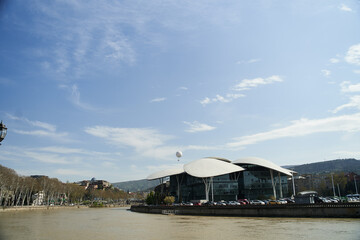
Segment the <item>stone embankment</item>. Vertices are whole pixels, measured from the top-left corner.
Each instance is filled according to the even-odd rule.
[[[187,215],[221,216],[248,217],[302,217],[325,218],[360,218],[360,203],[339,203],[337,204],[298,204],[276,205],[272,205],[258,206],[254,205],[232,206],[143,206],[131,206],[131,211],[143,213],[164,214]]]
[[[48,210],[67,209],[72,209],[85,208],[89,208],[89,206],[85,205],[63,206],[57,206],[59,205],[53,206],[42,205],[38,206],[19,206],[9,207],[3,208],[5,207],[0,208],[0,213],[2,212],[21,211],[25,211],[44,210]],[[120,205],[109,204],[102,206],[105,207],[114,208],[117,207],[131,207],[128,205]]]

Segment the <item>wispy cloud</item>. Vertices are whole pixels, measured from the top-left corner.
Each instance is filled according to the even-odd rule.
[[[245,95],[243,94],[233,94],[229,93],[228,95],[227,93],[225,97],[224,97],[218,94],[213,98],[209,98],[207,97],[200,101],[200,103],[204,106],[208,104],[218,102],[227,103],[231,102],[236,99],[241,97],[245,97]]]
[[[85,132],[91,135],[102,138],[106,140],[111,144],[120,147],[131,147],[135,149],[140,152],[144,150],[158,147],[164,145],[165,141],[174,138],[171,136],[162,134],[158,131],[154,129],[150,128],[118,128],[103,126],[97,126],[93,127],[89,127],[85,129]]]
[[[340,84],[341,88],[341,92],[345,93],[349,93],[360,92],[360,83],[356,84],[351,84],[351,82],[347,81],[345,81]]]
[[[342,110],[352,108],[360,109],[360,95],[355,95],[357,96],[352,96],[351,95],[350,100],[349,102],[338,107],[333,110],[332,113],[336,113]]]
[[[337,58],[331,58],[330,57],[329,62],[334,64],[339,62],[340,60]]]
[[[335,113],[336,113],[342,110],[347,109],[355,108],[356,109],[360,109],[360,95],[353,95],[355,96],[350,96],[350,101],[347,103],[339,106],[330,112]],[[351,84],[351,82],[347,81],[345,81],[340,84],[342,94],[343,93],[351,94],[354,93],[360,93],[360,83],[358,84]]]
[[[328,77],[331,75],[331,71],[329,70],[323,69],[322,71],[321,69],[321,74],[322,72],[323,76]]]
[[[33,121],[28,119],[24,117],[17,117],[10,114],[6,114],[8,118],[14,120],[19,121],[26,124],[27,125],[22,125],[27,129],[31,126],[31,130],[29,130],[13,129],[14,132],[18,134],[26,135],[30,135],[40,137],[49,137],[55,140],[63,142],[67,142],[72,141],[72,140],[68,138],[68,133],[66,132],[58,132],[56,126],[52,124],[40,121]],[[37,128],[41,128],[39,129],[33,129],[34,127]]]
[[[348,158],[360,158],[360,153],[359,151],[355,152],[357,151],[335,151],[337,152],[333,152],[333,154],[335,157],[342,156],[346,156]]]
[[[210,131],[215,129],[217,128],[203,123],[199,123],[198,121],[188,122],[184,121],[185,124],[189,126],[189,128],[184,131],[192,133],[199,132]]]
[[[65,157],[57,154],[53,154],[43,153],[31,151],[25,151],[24,153],[26,158],[32,159],[33,160],[37,162],[39,162],[51,164],[70,164],[74,162],[72,161],[71,161]]]
[[[261,61],[261,59],[259,58],[255,58],[257,59],[242,60],[235,62],[238,64],[248,64],[255,63]]]
[[[97,173],[94,171],[85,170],[81,170],[77,169],[78,170],[72,169],[68,169],[60,168],[55,171],[56,174],[63,175],[80,176],[87,176],[87,179],[89,179],[94,176],[96,176]]]
[[[348,51],[345,57],[345,61],[351,64],[360,65],[360,44],[356,44],[356,45],[351,46]]]
[[[341,4],[341,6],[339,8],[340,10],[348,12],[352,12],[352,9],[346,5],[345,4]]]
[[[267,78],[263,78],[245,79],[241,81],[241,82],[235,85],[231,90],[240,91],[248,90],[252,88],[255,88],[261,85],[266,85],[271,84],[277,82],[283,82],[283,80],[280,76],[276,75],[274,75]]]
[[[178,88],[180,90],[181,90],[185,91],[189,89],[188,88],[183,86]]]
[[[319,119],[303,119],[292,121],[290,125],[286,127],[272,130],[266,132],[262,132],[251,135],[243,136],[235,139],[231,142],[226,145],[229,147],[235,149],[242,148],[245,146],[262,142],[267,141],[283,138],[295,137],[299,137],[317,133],[336,132],[360,132],[360,115],[358,112],[357,114],[334,117]]]
[[[161,102],[166,100],[166,98],[164,97],[160,97],[162,98],[157,98],[153,99],[150,101],[151,103],[156,102]]]
[[[87,103],[85,103],[82,101],[81,100],[81,94],[77,85],[75,84],[74,84],[70,86],[62,84],[58,86],[62,89],[64,89],[70,94],[69,97],[70,102],[74,104],[76,106],[82,109],[92,111],[98,111],[99,109]]]

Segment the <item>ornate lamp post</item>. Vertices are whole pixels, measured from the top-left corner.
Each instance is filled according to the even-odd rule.
[[[0,142],[4,139],[7,133],[7,129],[5,125],[4,125],[2,121],[1,120],[0,127]]]

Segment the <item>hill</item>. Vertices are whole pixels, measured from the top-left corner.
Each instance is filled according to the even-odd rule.
[[[143,180],[130,181],[122,182],[112,183],[113,186],[123,190],[126,191],[134,192],[145,191],[152,189],[156,186],[159,185],[159,181],[149,181],[145,179],[141,179]]]
[[[336,160],[332,160],[328,161],[318,162],[307,164],[292,166],[284,166],[284,168],[292,169],[300,174],[312,174],[328,172],[354,172],[358,174],[360,174],[360,160],[352,159],[338,159]]]

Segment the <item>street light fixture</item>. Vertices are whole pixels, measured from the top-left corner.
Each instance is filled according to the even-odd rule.
[[[4,125],[2,121],[1,120],[0,127],[0,142],[4,139],[7,133],[7,129],[5,125]]]

